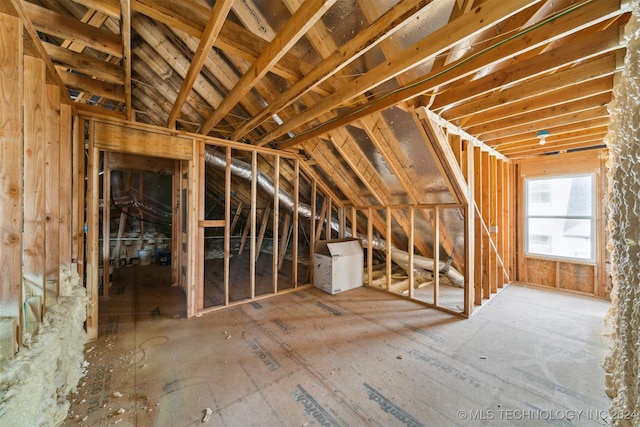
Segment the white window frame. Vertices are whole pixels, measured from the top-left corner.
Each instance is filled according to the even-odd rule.
[[[525,177],[523,181],[524,199],[524,210],[523,214],[524,218],[524,255],[531,258],[537,258],[557,260],[574,263],[595,264],[597,259],[596,251],[597,249],[597,236],[596,232],[597,212],[596,188],[597,184],[597,178],[595,173],[591,172],[589,173],[577,173],[547,176]],[[529,215],[528,196],[528,183],[531,181],[539,181],[572,178],[579,177],[591,177],[591,215],[587,216],[575,215]],[[571,257],[529,252],[529,218],[554,219],[573,219],[584,220],[586,219],[591,221],[590,232],[590,258]]]

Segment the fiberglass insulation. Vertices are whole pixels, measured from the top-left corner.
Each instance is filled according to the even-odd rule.
[[[0,370],[0,426],[51,426],[61,424],[67,415],[70,404],[66,397],[74,391],[85,370],[83,348],[87,340],[84,324],[86,317],[86,290],[78,285],[80,277],[65,270],[61,284],[60,295],[56,303],[49,306],[36,336],[26,342],[14,358],[4,363]]]

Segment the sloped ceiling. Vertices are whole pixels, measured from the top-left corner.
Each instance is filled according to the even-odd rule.
[[[618,0],[253,0],[42,0],[22,3],[23,10],[39,36],[62,81],[79,109],[100,109],[127,119],[259,145],[297,152],[324,172],[354,205],[425,202],[424,188],[437,195],[444,184],[428,172],[431,167],[411,113],[422,105],[510,159],[602,146],[609,121],[607,107],[624,50],[621,46],[621,29],[629,18],[628,8]],[[541,146],[536,135],[541,129],[549,132],[546,145]]]

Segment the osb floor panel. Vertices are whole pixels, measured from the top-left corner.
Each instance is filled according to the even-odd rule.
[[[330,296],[312,287],[186,320],[182,291],[170,286],[169,269],[152,265],[119,269],[115,274],[112,296],[100,299],[100,338],[86,347],[88,372],[75,395],[66,425],[99,426],[345,426],[604,425],[609,402],[604,392],[602,362],[609,342],[602,335],[606,301],[517,286],[507,287],[469,320],[463,320],[374,289],[361,288]]]

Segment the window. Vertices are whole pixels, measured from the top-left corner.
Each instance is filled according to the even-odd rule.
[[[549,257],[574,259],[589,261],[595,261],[595,208],[594,203],[595,173],[566,176],[524,179],[525,195],[525,251],[527,255],[535,255]]]

